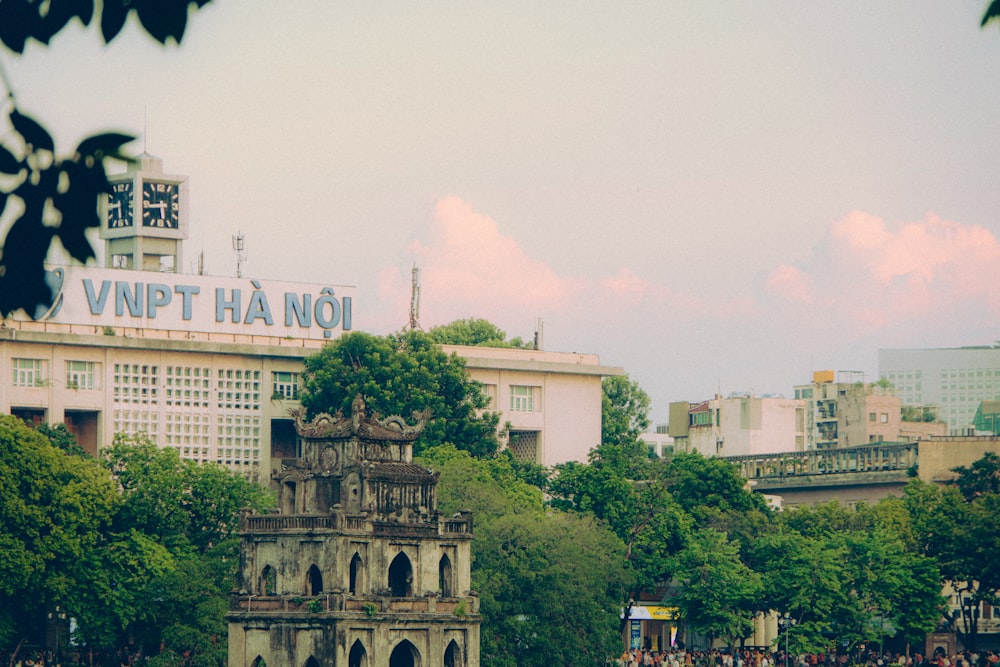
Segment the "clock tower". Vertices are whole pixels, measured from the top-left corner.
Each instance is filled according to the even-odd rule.
[[[143,153],[124,174],[109,176],[113,191],[105,196],[101,208],[102,221],[100,237],[105,240],[105,263],[107,267],[152,271],[175,272],[180,271],[182,242],[188,235],[188,181],[186,176],[163,174],[162,159]]]

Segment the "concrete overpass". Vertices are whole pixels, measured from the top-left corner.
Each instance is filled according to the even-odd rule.
[[[913,442],[879,442],[857,447],[824,449],[796,452],[729,457],[754,489],[768,495],[781,497],[781,506],[813,505],[835,499],[848,506],[863,502],[872,503],[891,495],[900,495],[910,479],[917,477],[926,482],[943,484],[957,477],[952,468],[968,466],[987,452],[1000,454],[1000,436],[944,436]]]

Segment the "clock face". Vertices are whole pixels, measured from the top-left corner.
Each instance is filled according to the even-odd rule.
[[[151,181],[144,181],[143,186],[143,226],[149,228],[177,229],[179,221],[179,185],[175,183],[170,183]]]
[[[108,195],[107,216],[107,225],[109,229],[128,227],[133,226],[133,190],[131,181],[112,183],[112,192]]]

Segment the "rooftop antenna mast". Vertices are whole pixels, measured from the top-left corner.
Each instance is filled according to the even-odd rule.
[[[409,329],[414,330],[421,329],[419,322],[419,308],[420,294],[419,269],[414,262],[411,273],[411,300],[409,316]]]
[[[236,278],[242,278],[242,264],[247,260],[247,254],[245,238],[241,231],[232,236],[232,241],[233,249],[236,253],[237,265],[237,269]]]

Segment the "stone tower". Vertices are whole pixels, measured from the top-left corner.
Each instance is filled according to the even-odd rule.
[[[424,427],[428,414],[415,413],[416,425],[407,424],[402,418],[368,415],[362,397],[355,398],[350,416],[324,414],[307,423],[301,410],[293,414],[301,445],[301,456],[275,473],[279,507],[276,513],[261,515],[246,512],[241,518],[240,590],[232,594],[229,614],[229,667],[431,667],[478,667],[480,627],[477,596],[470,590],[472,515],[467,511],[445,519],[437,509],[436,488],[438,474],[412,463],[412,444]]]

